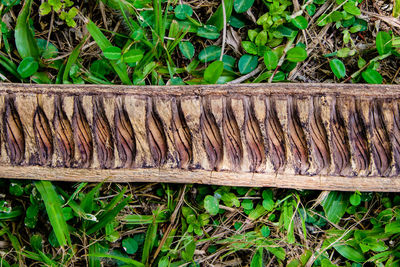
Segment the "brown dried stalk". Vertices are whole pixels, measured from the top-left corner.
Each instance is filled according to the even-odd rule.
[[[370,120],[371,142],[372,153],[377,170],[380,176],[384,176],[388,175],[391,169],[390,167],[392,159],[391,150],[391,146],[388,134],[386,128],[382,112],[380,106],[383,106],[378,104],[378,100],[372,100],[370,104],[370,111],[369,116]]]
[[[336,99],[337,98],[333,98],[332,105],[331,104],[330,124],[332,149],[333,161],[335,168],[334,173],[337,175],[342,175],[347,174],[347,172],[351,166],[350,161],[350,157],[351,157],[349,144],[347,131],[346,129],[344,120],[337,106]]]
[[[211,107],[210,99],[206,97],[202,99],[201,108],[200,125],[203,141],[204,147],[209,160],[211,170],[216,170],[216,171],[220,170],[223,158],[223,143],[220,131],[216,122],[214,115],[212,114]]]
[[[188,168],[191,163],[193,159],[192,141],[192,137],[188,126],[187,125],[184,114],[181,107],[181,102],[174,97],[171,102],[172,120],[171,122],[172,126],[172,132],[175,146],[178,153],[179,160],[178,165],[179,167],[184,169]]]
[[[65,167],[71,167],[74,156],[74,141],[72,128],[69,120],[62,107],[62,101],[61,96],[55,96],[55,110],[53,122],[55,134],[56,143],[61,156]]]
[[[11,164],[18,165],[22,163],[24,159],[25,149],[25,143],[24,132],[22,124],[17,110],[15,106],[15,102],[14,97],[5,97],[5,110],[3,119],[4,125],[4,136],[6,147],[7,154],[10,160]]]
[[[116,101],[115,106],[114,113],[115,135],[115,139],[117,148],[121,162],[121,166],[119,167],[126,168],[133,168],[136,154],[136,143],[134,131],[131,122],[122,102],[118,104]]]
[[[243,156],[243,148],[241,140],[240,130],[237,123],[235,116],[232,109],[231,100],[232,99],[223,97],[223,106],[222,110],[223,114],[222,119],[222,127],[224,140],[226,147],[227,155],[229,159],[232,169],[239,170],[242,164]]]
[[[101,97],[93,97],[93,127],[96,144],[98,160],[101,168],[112,168],[114,163],[114,147],[113,138],[111,130],[110,125],[104,111],[103,102]]]
[[[146,122],[147,138],[151,154],[154,162],[156,166],[160,166],[164,164],[167,159],[168,148],[165,134],[161,120],[155,109],[152,97],[147,99],[146,114]]]
[[[33,121],[33,126],[36,143],[38,151],[39,159],[39,165],[50,165],[53,153],[53,137],[49,123],[49,122],[43,110],[40,106],[37,106],[34,116]]]
[[[368,142],[366,132],[362,115],[359,107],[359,103],[354,99],[350,102],[349,119],[349,131],[350,143],[353,152],[355,164],[355,171],[357,172],[364,171],[368,171],[370,162],[370,158]]]
[[[78,162],[78,166],[83,168],[87,168],[91,165],[93,156],[93,141],[90,127],[83,109],[81,101],[78,97],[74,97],[74,109],[72,121],[72,125],[74,130],[74,136],[75,142],[78,148],[80,156],[80,161]]]
[[[274,102],[270,97],[266,97],[266,111],[265,128],[267,136],[268,144],[268,149],[271,161],[275,171],[283,169],[286,163],[286,154],[285,139],[282,127],[277,115]]]
[[[247,97],[243,99],[243,104],[245,117],[244,122],[244,133],[250,160],[250,172],[259,172],[264,170],[266,161],[265,148],[262,134],[260,128],[258,120],[255,115],[254,111],[253,102]]]
[[[319,97],[311,97],[310,105],[311,105],[310,109],[309,118],[309,125],[311,141],[311,147],[313,156],[317,166],[316,173],[323,172],[325,175],[330,164],[330,154],[327,135],[326,130],[322,122],[321,113],[319,105]]]
[[[297,105],[295,101],[292,96],[289,96],[287,104],[288,118],[288,135],[291,147],[294,162],[293,163],[294,169],[297,174],[305,174],[309,167],[308,156],[308,152],[307,143],[303,129],[301,125],[300,119],[298,114]]]

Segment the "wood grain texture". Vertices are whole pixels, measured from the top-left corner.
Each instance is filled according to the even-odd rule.
[[[320,84],[250,84],[228,85],[174,86],[57,85],[0,84],[0,113],[3,118],[0,127],[0,177],[22,179],[40,179],[66,181],[149,182],[192,183],[238,186],[262,186],[303,189],[400,192],[400,178],[399,173],[400,159],[398,155],[400,86],[376,85]],[[13,133],[25,137],[26,149],[17,155],[10,152],[10,147],[22,147],[21,142],[16,142]],[[4,127],[5,122],[19,121],[20,127]],[[46,142],[37,142],[37,137],[46,137]]]

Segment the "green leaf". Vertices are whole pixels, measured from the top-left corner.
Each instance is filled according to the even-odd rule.
[[[267,70],[272,70],[276,68],[278,64],[278,57],[274,51],[270,50],[271,51],[266,51],[264,55],[264,62],[266,66]]]
[[[262,253],[263,255],[263,249],[262,247],[258,249],[257,250],[253,256],[251,260],[250,267],[261,267],[265,266],[263,264]]]
[[[198,57],[201,62],[206,63],[212,61],[213,61],[219,58],[221,53],[221,47],[216,46],[214,45],[210,45],[212,46],[208,46],[200,52]]]
[[[208,195],[204,198],[204,209],[205,207],[206,211],[210,213],[210,215],[214,215],[218,214],[219,210],[219,203],[218,198],[217,200],[214,196]]]
[[[25,57],[20,63],[17,69],[18,72],[22,78],[26,78],[29,77],[35,73],[38,69],[39,65],[37,61],[32,57]]]
[[[357,2],[355,1],[348,1],[348,2],[344,4],[343,8],[347,13],[357,16],[361,15],[361,13],[360,9],[356,6]]]
[[[351,195],[349,201],[350,199],[350,203],[354,206],[356,206],[360,205],[361,201],[361,197],[359,192],[356,192]]]
[[[234,0],[234,8],[237,13],[242,13],[246,11],[253,5],[254,1],[255,0]]]
[[[334,74],[338,79],[344,78],[346,75],[346,69],[344,64],[341,60],[337,59],[332,59],[329,63],[330,67]]]
[[[269,227],[265,225],[264,224],[261,228],[261,230],[260,230],[263,237],[267,238],[270,234],[270,232],[271,232]]]
[[[335,224],[337,224],[345,213],[346,210],[348,205],[348,198],[346,194],[341,192],[331,191],[328,195],[322,202],[321,204],[325,212],[325,215],[327,219],[331,222]]]
[[[118,47],[113,46],[109,46],[103,51],[104,57],[110,60],[118,60],[121,56],[121,49]]]
[[[212,84],[214,84],[218,79],[221,75],[223,71],[224,65],[222,61],[214,61],[207,67],[204,73],[204,79],[208,82]]]
[[[256,56],[245,54],[239,59],[238,66],[239,70],[241,74],[245,74],[249,73],[254,70],[257,66],[258,62],[258,57]]]
[[[301,16],[298,16],[291,20],[291,21],[295,27],[296,27],[302,30],[306,29],[308,27],[308,23],[307,19],[303,16],[299,15]]]
[[[19,54],[21,58],[32,57],[35,59],[37,59],[39,55],[39,49],[35,40],[32,32],[29,26],[29,21],[31,8],[32,4],[32,0],[26,0],[17,18],[17,22],[15,28],[15,44]]]
[[[252,43],[254,42],[248,41],[242,41],[242,46],[244,50],[248,53],[253,55],[257,55],[257,48],[256,44]]]
[[[344,257],[352,261],[356,262],[360,262],[360,263],[365,261],[365,257],[364,257],[363,253],[348,245],[333,245],[336,251]]]
[[[236,61],[234,57],[227,55],[223,55],[222,62],[223,60],[224,65],[224,69],[228,70],[233,71],[234,66],[235,68],[235,63]]]
[[[128,257],[119,256],[110,254],[102,253],[95,253],[91,254],[88,254],[89,257],[108,258],[117,260],[122,262],[128,264],[128,266],[142,267],[146,266],[144,264],[132,259]]]
[[[39,11],[41,16],[42,16],[46,15],[50,13],[52,8],[51,9],[51,5],[47,2],[42,2],[40,6],[39,7]]]
[[[138,245],[137,241],[133,238],[126,238],[122,240],[122,246],[127,253],[130,254],[134,254],[136,253],[138,249]]]
[[[199,27],[197,31],[197,34],[198,36],[213,40],[219,38],[220,34],[219,30],[214,26],[212,25],[204,25],[203,27]]]
[[[383,79],[379,72],[375,70],[371,69],[368,69],[362,72],[362,76],[365,81],[370,84],[382,84],[383,80]]]
[[[398,0],[394,0],[393,3],[394,4],[393,8],[392,15],[394,18],[398,18],[400,14],[400,1]]]
[[[192,43],[188,41],[184,41],[186,42],[180,42],[179,44],[179,48],[182,54],[188,59],[192,59],[192,58],[194,55],[195,51],[194,47]]]
[[[299,62],[304,61],[307,57],[307,52],[304,48],[300,47],[295,47],[288,50],[286,57],[287,60],[294,62]]]
[[[207,22],[206,24],[209,25],[214,25],[219,31],[222,30],[224,25],[223,14],[222,4],[220,4],[216,11],[214,13]],[[233,6],[233,4],[234,0],[224,0],[225,5],[226,21],[227,23],[229,20],[232,12]]]
[[[376,38],[376,47],[378,51],[379,54],[382,55],[389,53],[391,50],[392,44],[391,39],[392,39],[389,33],[380,31],[377,35]]]
[[[65,220],[62,210],[60,199],[51,182],[49,181],[36,181],[35,185],[41,196],[45,205],[48,216],[59,245],[62,246],[71,245],[71,241],[68,226]]]
[[[389,223],[385,225],[385,233],[392,234],[396,234],[400,233],[400,220],[396,220],[396,221]]]
[[[123,62],[128,63],[134,63],[140,61],[143,57],[144,53],[143,50],[139,49],[130,49],[130,50],[123,54]]]
[[[174,10],[176,18],[183,20],[187,18],[192,16],[193,12],[192,8],[189,5],[185,4],[179,4],[181,5],[177,5]]]

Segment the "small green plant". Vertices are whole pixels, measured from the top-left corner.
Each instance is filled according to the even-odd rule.
[[[48,14],[52,11],[56,12],[61,20],[64,20],[69,27],[75,27],[76,23],[74,19],[77,15],[78,13],[78,9],[74,7],[73,8],[74,2],[69,0],[50,0],[42,2],[39,8],[40,11],[40,15],[44,16]]]

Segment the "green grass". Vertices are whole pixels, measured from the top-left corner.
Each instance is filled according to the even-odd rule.
[[[384,20],[379,24],[358,14],[366,8],[366,1],[344,0],[323,0],[303,1],[267,0],[258,2],[238,0],[203,2],[199,4],[171,1],[129,1],[103,0],[94,7],[85,3],[57,1],[0,1],[0,13],[2,17],[0,36],[0,79],[6,82],[158,85],[290,81],[361,83],[399,83],[398,64],[400,41],[397,27]],[[227,187],[202,185],[77,183],[41,182],[1,179],[0,234],[3,241],[1,264],[5,266],[33,265],[62,266],[70,265],[167,266],[208,266],[212,264],[251,266],[360,266],[364,263],[379,266],[398,266],[400,261],[400,198],[397,194],[379,193],[302,191],[281,189]],[[377,4],[375,11],[390,17],[392,11]],[[398,0],[392,13],[398,13]]]

